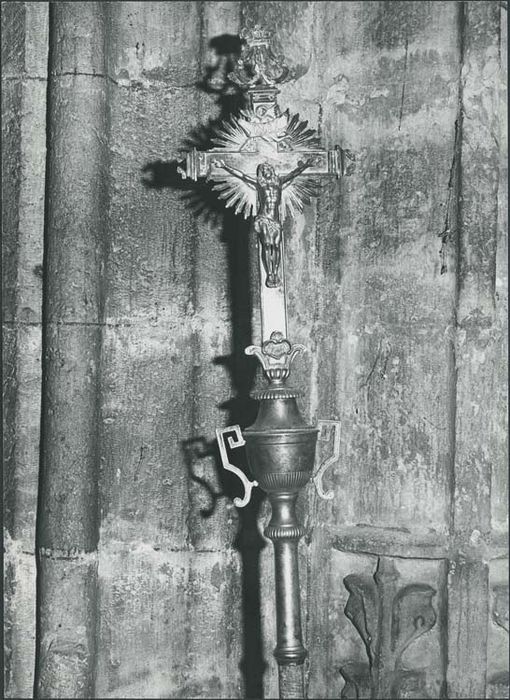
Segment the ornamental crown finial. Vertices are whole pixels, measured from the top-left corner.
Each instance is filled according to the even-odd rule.
[[[239,34],[244,41],[240,57],[237,62],[237,67],[227,76],[232,82],[243,88],[252,88],[260,86],[267,88],[283,82],[292,76],[282,57],[275,54],[270,45],[270,40],[272,32],[261,27],[261,25],[257,25],[244,27]]]
[[[245,348],[245,354],[250,355],[255,355],[261,363],[266,377],[273,386],[282,385],[289,376],[291,365],[296,355],[306,350],[305,346],[300,344],[291,344],[280,331],[273,331],[270,336],[270,339],[265,341],[261,347],[252,345]]]
[[[271,36],[271,32],[262,28],[258,23],[251,28],[247,26],[243,28],[240,34],[241,38],[244,39],[249,47],[260,46],[268,46]]]

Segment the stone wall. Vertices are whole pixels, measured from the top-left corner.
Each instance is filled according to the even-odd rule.
[[[213,431],[230,423],[250,424],[254,414],[248,391],[260,381],[243,347],[259,340],[254,245],[245,224],[215,205],[204,188],[186,191],[172,164],[194,144],[203,145],[210,125],[233,106],[204,87],[204,75],[219,75],[236,45],[235,36],[248,20],[273,28],[296,79],[282,86],[279,103],[308,120],[328,149],[337,144],[356,153],[356,171],[351,177],[325,183],[317,200],[285,228],[290,337],[310,350],[294,369],[294,385],[304,391],[304,416],[341,421],[340,458],[324,479],[335,499],[321,502],[311,485],[300,500],[301,515],[311,532],[300,548],[309,697],[337,697],[357,686],[360,698],[389,686],[404,697],[500,697],[507,685],[508,610],[505,606],[507,508],[507,281],[506,2],[267,2],[2,3],[4,310],[6,692],[9,697],[31,697],[37,648],[37,685],[41,697],[276,697],[277,691],[272,551],[260,532],[269,512],[258,494],[248,509],[238,511],[231,503],[239,488],[219,470]],[[392,603],[408,648],[400,661],[387,657],[385,674],[367,655],[364,641],[343,610],[356,585]],[[425,620],[420,641],[407,641],[406,626],[419,619]],[[418,608],[399,605],[409,591],[422,594]],[[36,643],[36,550],[39,570],[39,616]],[[380,623],[364,609],[367,629]],[[332,445],[320,443],[319,457],[325,458]]]

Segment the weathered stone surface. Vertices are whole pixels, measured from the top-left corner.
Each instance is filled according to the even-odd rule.
[[[102,307],[102,274],[106,228],[104,214],[107,190],[107,141],[106,78],[96,74],[101,69],[104,40],[104,9],[101,3],[80,4],[62,3],[51,7],[49,79],[47,198],[45,244],[43,329],[44,336],[41,438],[41,469],[37,541],[39,562],[38,573],[38,622],[36,690],[37,697],[90,697],[94,695],[97,586],[98,496],[99,455],[98,434],[98,392]]]
[[[92,551],[96,548],[98,534],[97,474],[99,458],[97,441],[98,413],[96,405],[96,394],[100,337],[100,330],[96,327],[77,325],[51,325],[46,330],[46,345],[44,359],[46,363],[46,379],[43,409],[43,477],[40,494],[40,520],[38,524],[38,546],[65,552],[73,550]]]
[[[492,414],[484,409],[491,401],[495,385],[504,378],[495,376],[493,362],[500,335],[496,324],[495,303],[499,161],[498,144],[493,135],[499,125],[497,109],[498,99],[499,8],[493,2],[483,6],[469,2],[464,8],[464,57],[462,101],[463,113],[461,136],[462,160],[461,164],[462,198],[459,207],[459,253],[457,327],[455,355],[457,373],[456,394],[455,506],[454,523],[457,531],[477,529],[484,534],[490,529],[490,486],[492,467],[492,457],[489,451],[490,439],[480,440],[481,435],[489,437],[491,433]]]
[[[488,565],[481,561],[461,559],[450,563],[448,594],[449,605],[448,622],[448,634],[450,641],[448,647],[447,698],[485,697],[487,665],[487,629],[489,612],[488,593]],[[476,634],[472,633],[475,628]]]
[[[136,78],[111,89],[110,229],[111,241],[107,265],[108,290],[106,306],[106,328],[103,349],[103,442],[105,446],[102,485],[103,515],[128,522],[134,517],[138,533],[145,528],[149,538],[159,529],[158,539],[173,547],[214,548],[232,542],[236,530],[223,498],[209,520],[199,514],[212,506],[206,489],[197,482],[203,478],[214,492],[221,492],[213,456],[195,457],[194,446],[213,440],[215,428],[225,422],[218,404],[229,396],[227,373],[213,361],[229,352],[228,274],[225,247],[220,231],[197,218],[179,191],[146,187],[142,181],[142,169],[158,161],[176,159],[191,128],[217,115],[217,108],[189,85],[174,79],[164,66],[190,64],[197,60],[197,46],[183,35],[176,38],[172,49],[180,59],[168,57],[168,37],[160,34],[146,15],[147,5],[129,6],[129,18],[145,18],[138,27],[152,65],[141,84]],[[128,15],[118,6],[112,18],[119,36],[109,51],[117,73],[132,72],[123,23]],[[171,16],[181,18],[182,8],[172,6]],[[204,16],[213,31],[212,11]],[[150,12],[162,12],[161,5],[156,2]],[[156,57],[162,61],[156,71]]]
[[[239,518],[225,494],[215,452],[209,453],[215,430],[226,422],[219,404],[230,398],[230,378],[224,368],[213,361],[230,353],[228,243],[219,227],[196,215],[181,191],[168,187],[146,187],[141,180],[144,167],[178,158],[191,129],[218,115],[218,108],[210,97],[199,93],[192,84],[202,76],[208,40],[224,32],[238,33],[239,12],[235,2],[211,6],[141,3],[111,8],[110,73],[118,84],[110,87],[110,242],[106,268],[107,288],[102,356],[102,429],[100,585],[102,601],[99,670],[96,692],[105,697],[241,697],[241,603],[239,557],[232,548]],[[192,15],[205,33],[190,33]],[[172,21],[176,37],[169,43],[168,22]]]
[[[101,333],[99,325],[102,307],[101,271],[105,234],[103,209],[107,185],[105,157],[106,94],[105,79],[80,73],[70,77],[64,65],[74,47],[79,52],[82,35],[74,22],[86,19],[95,42],[103,24],[102,10],[94,4],[77,8],[71,3],[62,3],[54,11],[51,37],[61,51],[52,53],[49,114],[51,122],[48,162],[48,199],[45,277],[45,293],[50,302],[45,305],[45,325],[44,354],[45,376],[42,423],[43,434],[40,545],[61,550],[93,551],[97,542],[97,394]],[[70,29],[73,25],[76,44],[72,43]],[[66,41],[59,41],[62,33],[66,35]]]
[[[4,687],[5,697],[30,698],[33,693],[35,648],[36,578],[36,562],[32,552],[23,552],[20,544],[10,538],[7,531],[4,536],[4,645]]]
[[[2,62],[5,72],[5,76],[9,73],[19,76],[24,68],[24,63],[26,39],[25,33],[26,27],[26,3],[22,2],[10,2],[2,6],[1,25],[3,40],[2,45]]]
[[[35,644],[35,527],[39,463],[39,445],[41,378],[41,344],[42,270],[46,140],[46,85],[48,42],[48,4],[15,2],[2,4],[2,268],[3,330],[4,510],[5,565],[4,580],[6,666],[4,691],[7,697],[30,697],[33,691]]]
[[[158,2],[132,2],[128,4],[112,4],[109,9],[109,69],[111,77],[124,85],[152,87],[156,82],[166,86],[185,87],[192,87],[193,83],[201,78],[201,58],[203,46],[200,28],[203,21],[203,14],[200,2],[179,2],[172,5]]]
[[[2,223],[5,233],[2,240],[2,289],[6,319],[12,319],[15,309],[15,299],[18,257],[19,203],[20,194],[21,138],[21,122],[20,118],[22,97],[22,89],[21,80],[9,82],[4,81],[2,85],[3,99],[2,139],[5,152],[2,162],[2,177],[4,197],[7,204],[2,210]]]
[[[487,647],[487,697],[502,697],[509,692],[508,660],[509,654],[509,619],[508,615],[509,601],[508,570],[508,559],[504,559],[492,560],[489,565],[489,583],[490,593]]]
[[[489,597],[487,560],[484,538],[491,530],[491,484],[493,471],[500,472],[498,461],[503,450],[490,451],[494,410],[486,410],[493,405],[494,388],[504,379],[495,372],[501,338],[496,315],[496,288],[499,158],[499,145],[493,134],[499,125],[498,112],[499,41],[500,9],[495,3],[466,3],[462,6],[463,40],[461,147],[461,186],[458,219],[458,255],[455,354],[456,379],[455,390],[455,446],[452,527],[470,541],[457,562],[453,562],[449,593],[449,639],[448,693],[452,697],[485,696],[487,677],[487,646]]]
[[[450,349],[445,334],[454,314],[453,271],[441,278],[437,236],[441,229],[452,153],[457,105],[458,54],[451,41],[439,43],[438,30],[456,32],[454,7],[442,2],[433,12],[429,9],[405,46],[367,54],[366,43],[381,23],[392,23],[374,4],[367,5],[368,17],[350,5],[343,22],[334,23],[328,13],[323,12],[321,30],[325,35],[317,60],[322,69],[322,92],[329,90],[321,119],[325,140],[343,143],[357,151],[357,172],[344,184],[330,185],[318,207],[318,229],[323,232],[318,255],[322,283],[318,287],[317,361],[319,410],[325,417],[339,418],[342,425],[341,471],[336,473],[337,492],[332,515],[333,522],[365,523],[369,512],[371,525],[447,530],[450,443],[448,430]],[[436,102],[437,90],[417,90],[424,76],[442,76],[446,93]],[[405,82],[414,100],[402,117],[396,106]],[[399,2],[388,6],[388,14],[405,12]],[[363,486],[368,482],[374,485],[369,491]]]
[[[496,339],[494,350],[494,372],[496,379],[493,390],[493,402],[491,406],[492,428],[490,449],[492,456],[491,502],[492,528],[501,532],[507,532],[508,528],[508,380],[508,157],[508,93],[507,86],[508,80],[507,23],[503,14],[500,23],[500,63],[496,83],[499,97],[498,104],[498,133],[497,138],[500,145],[497,224],[498,228],[497,239],[494,295]]]
[[[356,152],[355,175],[325,184],[318,200],[286,227],[290,338],[310,349],[297,363],[291,382],[306,394],[300,405],[305,418],[341,421],[341,456],[324,481],[336,494],[332,502],[320,501],[310,485],[298,507],[311,533],[299,547],[309,697],[338,697],[349,681],[338,672],[351,662],[368,664],[365,645],[343,610],[349,594],[342,581],[347,574],[372,577],[378,560],[394,561],[401,586],[419,584],[433,589],[434,625],[404,651],[403,666],[419,675],[407,676],[399,694],[415,698],[423,686],[431,697],[440,697],[447,679],[450,697],[498,697],[504,690],[505,613],[498,602],[506,573],[494,556],[507,528],[506,327],[506,129],[502,80],[506,41],[501,3],[132,2],[128,3],[54,3],[51,9],[52,60],[49,125],[45,120],[48,4],[3,4],[3,132],[5,353],[6,523],[10,539],[6,582],[7,600],[8,696],[29,696],[33,678],[34,543],[39,425],[43,204],[48,195],[46,310],[45,467],[54,475],[42,492],[42,544],[50,549],[41,562],[41,696],[152,697],[277,697],[273,550],[259,535],[269,516],[266,504],[238,514],[230,501],[240,487],[220,472],[214,429],[235,422],[249,424],[253,368],[242,349],[259,338],[255,240],[244,226],[211,203],[198,213],[202,190],[189,197],[169,163],[200,140],[199,127],[221,114],[215,95],[196,88],[208,65],[222,66],[209,39],[236,34],[247,20],[270,26],[296,79],[282,86],[279,103],[309,121],[329,149],[336,144]],[[52,550],[94,550],[99,537],[98,558],[56,559]],[[47,187],[44,180],[46,126],[50,150]],[[320,445],[323,459],[332,445]]]
[[[56,557],[50,551],[47,556],[40,557],[38,565],[38,595],[43,604],[39,606],[37,660],[37,698],[89,698],[94,696],[94,682],[96,655],[96,638],[95,623],[97,619],[98,592],[97,585],[97,553],[82,554],[74,558]]]
[[[6,422],[10,429],[4,434],[7,462],[5,473],[6,484],[5,497],[6,520],[4,524],[10,534],[26,552],[33,552],[35,544],[35,528],[37,504],[39,460],[40,401],[41,379],[41,329],[39,325],[30,325],[20,324],[15,326],[7,326],[4,330],[4,342],[6,367],[11,368],[10,360],[11,352],[15,355],[11,361],[17,365],[14,375],[6,376],[5,380],[13,383],[7,392],[6,397],[12,392],[13,402],[5,404]],[[11,342],[15,337],[15,345],[11,347]]]
[[[240,596],[237,558],[232,552],[173,552],[140,542],[128,545],[111,539],[100,548],[100,566],[99,575],[101,598],[98,675],[96,693],[100,697],[239,697],[241,693],[241,680],[238,667],[240,654],[239,601]]]

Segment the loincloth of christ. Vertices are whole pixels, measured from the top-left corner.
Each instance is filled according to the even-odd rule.
[[[265,215],[258,215],[255,219],[255,231],[260,234],[264,238],[269,238],[268,243],[274,243],[274,239],[277,239],[281,234],[281,223]]]

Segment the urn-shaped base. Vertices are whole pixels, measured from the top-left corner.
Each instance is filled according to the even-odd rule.
[[[248,461],[250,470],[262,489],[269,493],[282,491],[293,492],[297,491],[309,481],[313,470],[318,430],[312,426],[306,425],[299,412],[296,401],[297,393],[284,389],[264,392],[254,395],[260,400],[259,411],[255,423],[244,431]]]

